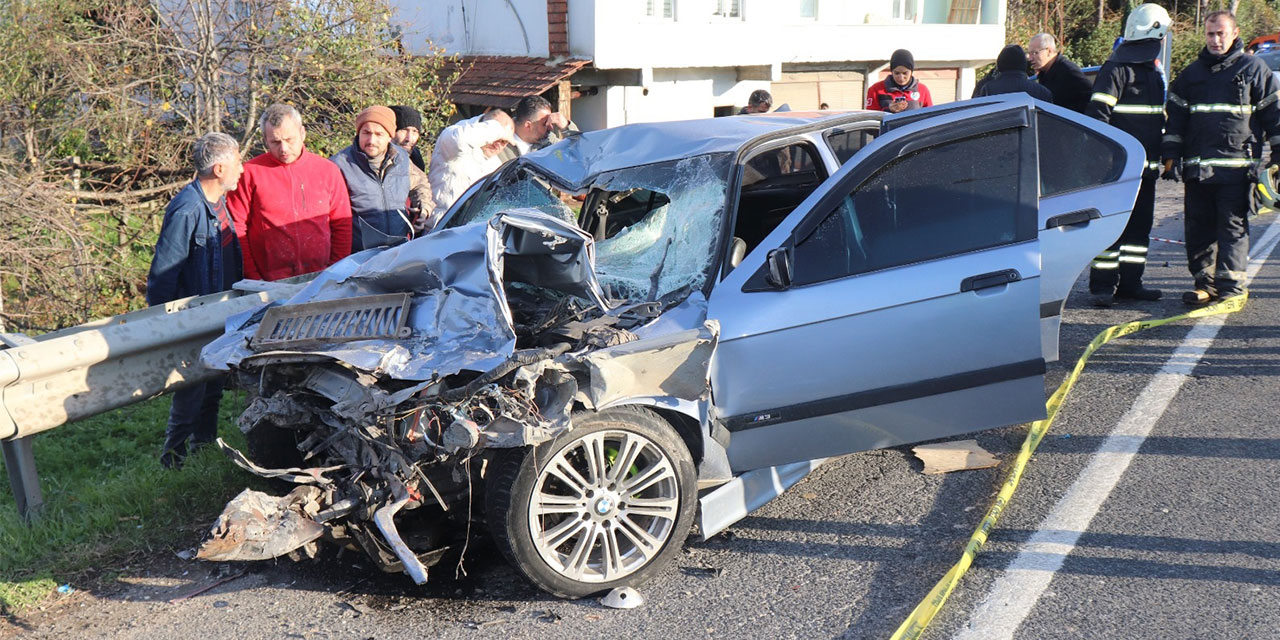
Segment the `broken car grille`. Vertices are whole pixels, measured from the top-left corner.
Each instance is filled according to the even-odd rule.
[[[250,341],[250,347],[258,351],[273,349],[306,347],[319,344],[383,338],[406,338],[409,333],[406,323],[410,293],[394,293],[273,307],[268,309],[257,331]]]

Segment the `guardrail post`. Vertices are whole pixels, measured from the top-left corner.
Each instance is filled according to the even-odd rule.
[[[30,522],[39,517],[43,508],[43,498],[35,465],[32,447],[32,436],[0,441],[5,465],[16,501],[19,514],[25,521]]]

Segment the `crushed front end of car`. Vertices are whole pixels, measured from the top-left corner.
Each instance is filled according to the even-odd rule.
[[[663,397],[697,401],[708,396],[708,369],[718,336],[717,324],[706,320],[705,300],[689,286],[651,299],[614,301],[605,295],[595,271],[593,238],[571,222],[531,209],[514,209],[465,225],[442,230],[392,248],[356,254],[330,267],[289,301],[228,322],[229,331],[202,352],[205,366],[230,371],[252,399],[239,421],[249,447],[243,454],[219,440],[218,445],[241,467],[260,476],[299,485],[282,498],[247,490],[228,504],[197,553],[205,560],[252,560],[313,555],[321,539],[364,550],[384,571],[404,571],[419,585],[427,579],[427,567],[469,534],[486,466],[495,451],[534,447],[573,429],[575,411],[595,411],[636,397]]]

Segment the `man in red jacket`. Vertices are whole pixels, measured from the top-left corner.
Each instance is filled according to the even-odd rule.
[[[352,241],[350,200],[341,171],[332,162],[304,149],[305,133],[299,112],[289,105],[274,104],[263,113],[260,121],[267,152],[246,163],[237,189],[228,195],[227,203],[243,250],[245,278],[273,281],[320,270],[349,255]]]

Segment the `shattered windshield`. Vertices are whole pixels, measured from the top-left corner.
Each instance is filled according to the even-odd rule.
[[[514,173],[482,187],[470,199],[448,224],[450,228],[489,219],[503,211],[520,208],[532,208],[568,222],[576,222],[577,214],[558,197],[544,179],[524,169],[519,169]]]
[[[448,228],[487,219],[499,212],[516,208],[533,208],[576,224],[595,238],[596,271],[607,296],[614,299],[653,300],[684,288],[699,289],[705,282],[714,256],[724,211],[730,154],[708,154],[680,160],[641,166],[601,174],[582,189],[568,194],[557,191],[529,165],[511,172],[479,190],[448,223]]]

